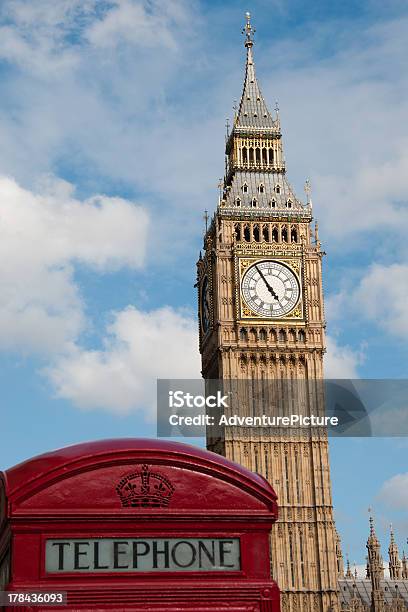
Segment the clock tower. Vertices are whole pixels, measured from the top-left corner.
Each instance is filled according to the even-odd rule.
[[[271,381],[276,394],[268,399],[262,398],[262,413],[272,416],[277,405],[291,404],[291,412],[316,413],[321,407],[321,392],[302,393],[300,389],[318,388],[323,377],[324,331],[325,326],[322,281],[322,252],[316,229],[312,232],[312,206],[307,182],[307,203],[301,203],[287,180],[278,109],[272,115],[265,102],[256,78],[253,56],[253,29],[248,14],[245,28],[246,68],[242,95],[226,145],[226,170],[217,209],[205,234],[204,251],[198,262],[200,345],[203,378],[242,382]],[[226,426],[221,436],[208,432],[207,447],[261,474],[270,481],[278,495],[279,519],[271,535],[271,571],[281,590],[283,612],[318,612],[338,610],[338,596],[335,529],[333,518],[327,435],[325,431],[295,432],[291,430]],[[256,394],[247,395],[234,412],[254,414],[260,399]]]

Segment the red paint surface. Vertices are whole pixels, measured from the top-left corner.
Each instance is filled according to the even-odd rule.
[[[213,453],[184,444],[144,439],[121,439],[94,442],[72,446],[36,457],[0,474],[0,498],[5,495],[6,500],[0,513],[0,560],[11,546],[11,581],[7,590],[60,590],[68,592],[68,606],[59,610],[122,610],[219,612],[279,612],[279,590],[270,578],[269,537],[270,526],[277,518],[276,495],[265,479]],[[144,537],[239,537],[241,541],[241,571],[230,572],[100,573],[46,574],[44,558],[45,540],[51,538]],[[146,463],[152,472],[160,473],[172,483],[174,490],[168,508],[123,508],[115,488],[123,476],[141,468]]]

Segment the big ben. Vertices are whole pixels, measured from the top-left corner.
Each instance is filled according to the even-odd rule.
[[[270,112],[263,97],[256,77],[253,57],[254,33],[248,13],[245,28],[246,65],[243,91],[226,144],[226,169],[218,206],[204,237],[204,251],[198,262],[200,349],[202,357],[202,374],[205,379],[238,380],[306,381],[313,383],[323,379],[324,332],[325,326],[322,281],[322,251],[316,228],[312,231],[313,214],[309,193],[305,204],[297,198],[287,179],[279,114]],[[336,535],[333,516],[327,435],[323,432],[298,435],[283,432],[270,436],[266,430],[255,433],[227,426],[222,437],[207,436],[208,448],[244,465],[268,478],[278,495],[280,517],[271,535],[271,571],[281,590],[283,612],[319,612],[338,609],[338,569],[336,565]]]

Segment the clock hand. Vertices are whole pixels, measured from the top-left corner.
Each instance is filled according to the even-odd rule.
[[[261,270],[261,268],[260,270],[256,264],[255,266],[256,270],[257,270],[265,284],[268,290],[274,298],[274,299],[278,301],[278,302],[282,309],[282,306],[279,300],[279,298],[275,291],[274,290],[268,282],[265,277]]]

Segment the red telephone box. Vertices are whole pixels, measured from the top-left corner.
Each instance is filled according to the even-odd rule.
[[[277,585],[270,579],[269,534],[271,525],[277,518],[276,494],[265,479],[213,453],[180,443],[141,439],[122,439],[92,442],[68,447],[36,457],[0,474],[0,589],[12,593],[67,593],[67,604],[62,608],[52,605],[19,607],[7,604],[5,610],[82,610],[215,612],[279,612],[279,593]]]

